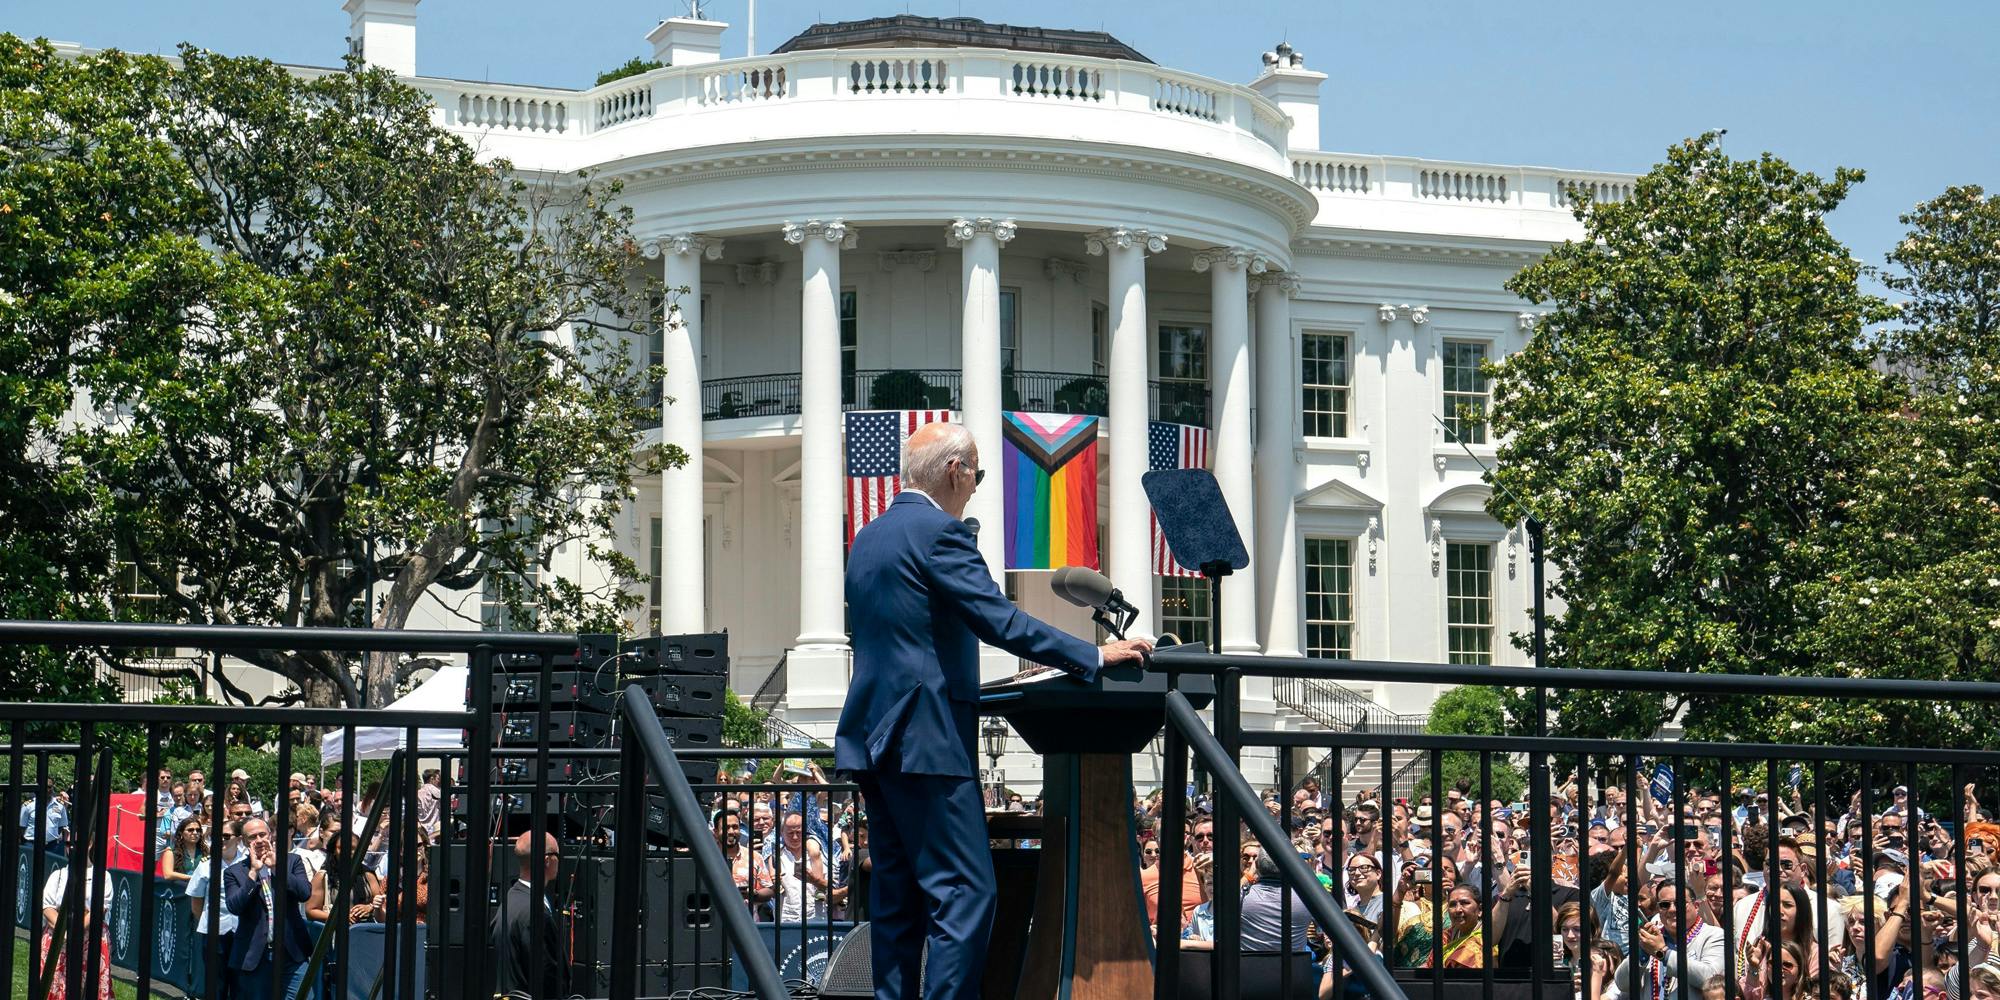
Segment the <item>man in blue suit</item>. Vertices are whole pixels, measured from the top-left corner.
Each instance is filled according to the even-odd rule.
[[[982,641],[1035,663],[1061,668],[1084,680],[1093,680],[1101,667],[1141,661],[1152,647],[1141,640],[1120,640],[1097,648],[1021,612],[1000,592],[976,546],[973,532],[961,519],[966,502],[983,478],[975,444],[964,426],[939,422],[917,429],[905,446],[902,490],[887,510],[856,535],[850,550],[845,583],[853,646],[853,677],[837,731],[836,766],[859,783],[868,806],[873,864],[870,899],[876,1000],[916,1000],[925,939],[929,940],[925,997],[936,1000],[977,997],[994,911],[996,889],[975,763],[979,699],[978,649]]]
[[[242,837],[247,851],[243,859],[224,869],[224,899],[230,913],[239,919],[227,962],[237,976],[239,1000],[268,1000],[272,995],[272,961],[284,963],[288,998],[299,996],[304,964],[313,948],[310,933],[300,908],[311,895],[311,883],[300,855],[288,853],[287,904],[284,912],[274,914],[276,849],[267,822],[254,818],[242,822]]]

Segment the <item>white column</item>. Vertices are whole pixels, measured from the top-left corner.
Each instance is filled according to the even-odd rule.
[[[1252,469],[1251,386],[1250,382],[1248,275],[1261,273],[1269,266],[1265,257],[1239,248],[1219,247],[1196,252],[1193,268],[1211,275],[1211,363],[1214,406],[1213,471],[1245,547],[1253,553],[1255,516]],[[1254,559],[1245,570],[1225,578],[1222,587],[1222,644],[1224,653],[1256,653],[1259,648],[1256,574],[1260,568]]]
[[[1290,300],[1297,292],[1298,280],[1290,274],[1265,274],[1256,282],[1256,345],[1258,384],[1255,459],[1255,477],[1260,486],[1256,503],[1256,539],[1252,565],[1258,585],[1259,635],[1265,656],[1301,656],[1298,548],[1294,500],[1299,483],[1296,458],[1298,383],[1294,361],[1296,354],[1291,328]]]
[[[720,259],[723,241],[698,234],[678,233],[648,242],[642,249],[647,258],[663,257],[667,306],[662,318],[664,374],[661,433],[663,442],[677,445],[689,456],[685,465],[661,472],[661,634],[680,634],[706,632],[705,603],[706,570],[703,537],[703,433],[701,393],[701,261]]]
[[[994,470],[985,485],[974,493],[967,505],[966,514],[981,521],[978,547],[996,581],[1004,579],[1004,488],[999,475],[1002,458],[1002,411],[1003,405],[999,283],[1000,247],[1014,238],[1017,229],[1013,220],[958,219],[947,226],[947,243],[962,250],[962,358],[960,404],[962,422],[972,434],[983,468]]]
[[[843,506],[844,502],[839,298],[840,286],[840,252],[856,245],[857,235],[841,219],[784,224],[784,240],[802,248],[801,330],[800,599],[799,651],[844,654],[848,645],[844,625]]]
[[[1148,467],[1149,378],[1145,267],[1146,254],[1165,250],[1166,236],[1141,229],[1120,227],[1093,232],[1085,238],[1089,254],[1107,256],[1109,284],[1108,416],[1110,442],[1108,575],[1140,611],[1128,635],[1149,638],[1156,636],[1156,608],[1151,553],[1150,509],[1141,480]]]

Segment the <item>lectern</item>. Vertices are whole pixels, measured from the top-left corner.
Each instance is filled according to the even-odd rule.
[[[1089,685],[1064,675],[998,682],[982,689],[982,711],[1005,717],[1044,761],[1042,842],[1028,943],[1013,996],[1019,1000],[1131,1000],[1153,996],[1153,937],[1145,919],[1134,818],[1131,754],[1144,750],[1163,726],[1167,675],[1135,668],[1110,668]],[[1215,695],[1212,676],[1184,675],[1178,689],[1199,709]],[[1005,969],[987,983],[1009,981]],[[1009,928],[995,928],[997,940]]]

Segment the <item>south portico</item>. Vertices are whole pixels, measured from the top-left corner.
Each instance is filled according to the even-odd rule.
[[[893,300],[907,279],[948,281],[950,255],[959,255],[958,280],[942,309],[934,302],[922,315],[958,323],[952,408],[974,434],[988,467],[998,467],[1003,410],[1051,405],[1017,389],[1016,362],[1038,346],[1070,360],[1042,364],[1103,373],[1101,519],[1105,571],[1127,589],[1150,595],[1154,573],[1150,519],[1139,477],[1147,470],[1147,425],[1155,415],[1156,311],[1201,318],[1213,360],[1204,422],[1213,429],[1212,461],[1247,545],[1255,542],[1252,335],[1283,358],[1291,348],[1285,258],[1253,246],[1218,244],[1132,222],[1094,226],[974,212],[917,225],[902,220],[803,214],[760,231],[664,230],[645,243],[644,255],[660,261],[669,296],[658,355],[666,370],[660,433],[690,454],[689,463],[661,474],[658,518],[660,631],[747,630],[742,620],[764,611],[735,601],[710,601],[704,591],[718,554],[707,497],[764,488],[755,476],[724,473],[749,485],[720,484],[710,452],[739,445],[761,452],[797,444],[797,461],[766,481],[796,507],[792,564],[765,563],[757,572],[797,574],[796,631],[787,636],[786,720],[812,732],[831,724],[844,700],[849,667],[843,600],[845,482],[841,412],[868,406],[854,391],[853,330],[854,271],[888,279]],[[774,310],[796,293],[796,412],[746,437],[705,405],[704,384],[711,377],[702,303],[722,288],[763,295]],[[1270,626],[1259,610],[1260,579],[1252,572],[1232,581],[1224,606],[1224,647],[1241,653],[1261,650]],[[980,547],[997,580],[1006,581],[1001,549],[1004,496],[990,479],[967,510],[985,525]],[[1037,310],[1054,318],[1024,344],[1020,283],[1031,278],[1051,290]],[[1087,619],[1026,585],[1018,595],[1025,607],[1089,635]],[[1018,668],[1013,659],[992,650],[982,667],[985,677],[1002,676]],[[932,367],[939,354],[897,359],[909,350],[898,342],[885,359],[904,367]],[[1153,600],[1144,600],[1136,634],[1154,635]],[[1274,615],[1280,632],[1297,630],[1295,613]],[[762,352],[769,368],[782,367],[767,341]],[[1269,703],[1268,691],[1251,690],[1246,701]],[[1275,406],[1265,419],[1292,424]]]

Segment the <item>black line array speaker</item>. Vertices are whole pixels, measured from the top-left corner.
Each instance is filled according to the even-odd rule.
[[[665,997],[701,987],[727,987],[730,980],[730,966],[726,963],[699,965],[670,965],[663,963],[645,963],[638,967],[637,993],[641,997]],[[584,997],[608,997],[611,991],[611,970],[608,963],[575,965],[572,969],[571,992]]]
[[[549,716],[549,742],[552,747],[570,747],[597,748],[609,745],[611,731],[610,716],[604,713],[589,711],[552,711]],[[496,719],[495,738],[498,745],[528,747],[539,745],[540,712],[532,706],[502,714]]]
[[[627,640],[620,648],[619,660],[620,672],[626,674],[646,674],[659,673],[728,675],[728,633],[717,633],[656,636]]]
[[[820,985],[819,997],[823,1000],[871,1000],[875,996],[872,973],[872,930],[869,922],[855,924],[830,955]],[[926,944],[919,971],[919,988],[914,995],[923,995],[922,985],[927,977],[928,948]]]
[[[574,962],[607,965],[611,962],[612,935],[615,927],[631,920],[638,920],[641,963],[714,964],[726,961],[726,941],[716,909],[719,902],[742,903],[733,895],[719,899],[700,885],[693,857],[655,852],[646,857],[641,874],[641,912],[621,915],[614,910],[616,883],[624,877],[610,857],[580,859],[571,889],[575,903]]]
[[[646,693],[656,711],[662,714],[707,717],[720,717],[724,711],[727,677],[721,674],[692,674],[660,673],[627,676],[609,690],[591,689],[582,694],[581,704],[591,710],[610,712],[626,686],[637,685]]]

